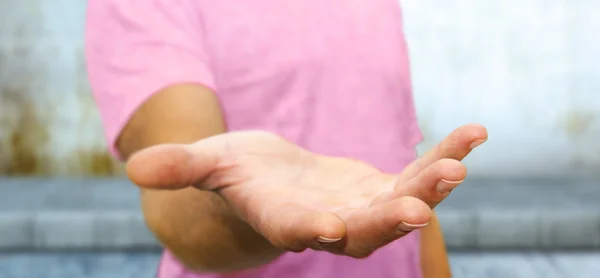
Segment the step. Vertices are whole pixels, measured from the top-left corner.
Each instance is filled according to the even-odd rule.
[[[536,249],[600,249],[600,183],[593,178],[561,179],[495,179],[473,178],[467,180],[442,204],[436,209],[445,232],[446,243],[451,250]],[[158,250],[160,246],[146,227],[141,214],[137,188],[123,178],[92,179],[88,178],[0,178],[0,251],[5,250],[136,250],[141,249]]]

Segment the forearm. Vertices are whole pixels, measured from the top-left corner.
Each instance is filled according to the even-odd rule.
[[[223,199],[217,193],[191,188],[176,190],[151,190],[143,189],[141,193],[143,211],[148,227],[156,236],[182,263],[195,270],[207,272],[221,272],[241,269],[263,264],[277,257],[282,251],[275,249],[267,241],[233,213]],[[117,145],[124,159],[137,151],[154,145],[166,143],[191,143],[210,136],[227,132],[218,101],[212,92],[202,87],[193,85],[182,85],[167,89],[154,95],[139,108],[122,132]]]
[[[451,270],[449,263],[442,230],[436,214],[434,213],[429,225],[422,229],[421,230],[421,264],[424,278],[448,278],[452,277]]]

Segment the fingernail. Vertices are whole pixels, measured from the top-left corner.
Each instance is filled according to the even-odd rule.
[[[465,180],[454,181],[450,181],[443,179],[442,179],[437,183],[436,188],[436,190],[440,193],[447,193],[453,190],[456,186],[457,185],[463,182]]]
[[[407,233],[417,229],[422,228],[428,225],[430,223],[428,222],[424,224],[410,224],[405,222],[401,222],[397,227],[397,231],[398,230],[401,232]]]
[[[470,144],[470,148],[473,149],[477,147],[487,141],[488,140],[477,140],[475,141]]]
[[[321,236],[319,236],[315,239],[320,243],[326,244],[336,242],[342,239],[340,238],[329,238]]]

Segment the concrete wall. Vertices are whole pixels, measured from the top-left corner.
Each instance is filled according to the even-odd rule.
[[[421,149],[429,147],[455,126],[465,122],[478,121],[489,127],[490,141],[467,161],[473,174],[490,175],[543,175],[600,174],[600,32],[599,1],[589,0],[404,0],[407,31],[412,53],[414,83],[420,120],[428,140]]]
[[[420,147],[421,151],[429,148],[455,127],[466,122],[479,122],[488,126],[491,140],[466,161],[472,175],[501,176],[600,174],[600,68],[600,18],[594,13],[600,9],[600,2],[589,0],[403,0],[406,30],[411,50],[415,92],[421,125],[427,139]],[[0,174],[56,174],[111,175],[121,173],[120,168],[106,153],[98,116],[88,89],[82,56],[82,41],[85,0],[28,0],[14,1],[2,0],[0,4]]]

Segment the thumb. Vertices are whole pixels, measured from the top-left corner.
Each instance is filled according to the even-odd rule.
[[[130,180],[135,184],[143,188],[154,189],[178,189],[193,185],[205,179],[215,168],[217,164],[217,159],[216,154],[202,151],[197,148],[192,149],[192,145],[182,144],[163,144],[144,149],[132,155],[126,165],[126,173]]]

